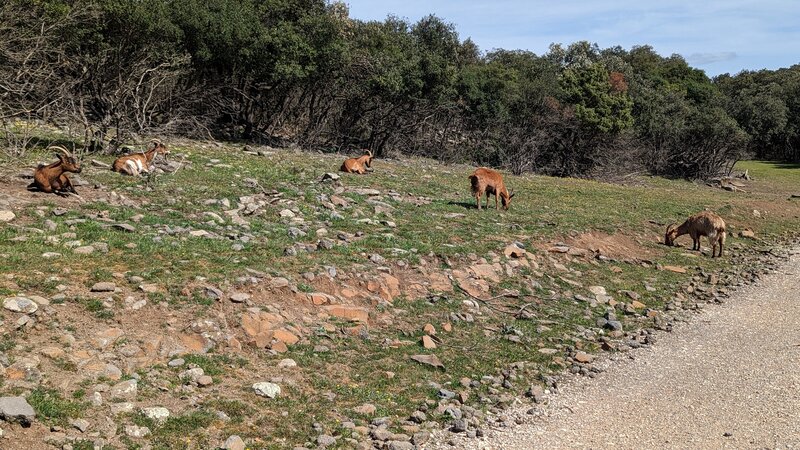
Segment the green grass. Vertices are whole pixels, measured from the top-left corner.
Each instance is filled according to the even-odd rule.
[[[36,412],[38,420],[48,424],[66,426],[69,419],[80,417],[88,407],[88,403],[77,400],[64,399],[58,391],[41,387],[34,390],[28,395],[27,400]]]
[[[186,153],[192,167],[142,180],[93,169],[81,175],[139,203],[135,208],[107,204],[89,187],[82,187],[88,200],[65,215],[39,217],[31,205],[19,214],[26,227],[0,226],[0,273],[13,273],[20,292],[52,296],[58,284],[70,282],[87,287],[98,281],[111,281],[115,272],[137,275],[164,288],[162,292],[148,294],[149,304],[167,303],[173,314],[201,317],[218,315],[217,302],[206,297],[194,279],[202,276],[207,284],[230,285],[250,268],[291,279],[300,293],[320,291],[315,281],[306,281],[302,274],[333,266],[340,272],[375,272],[368,256],[378,253],[392,263],[403,260],[413,267],[426,260],[426,269],[469,266],[476,258],[490,259],[512,241],[521,240],[538,258],[541,268],[519,270],[492,287],[494,294],[506,289],[519,291],[523,298],[498,300],[516,308],[527,303],[534,320],[517,320],[484,308],[473,323],[457,322],[451,333],[442,333],[440,325],[452,313],[464,312],[462,293],[445,293],[437,302],[402,297],[384,310],[392,314],[390,325],[369,327],[369,340],[333,333],[306,335],[307,340],[277,357],[248,348],[241,357],[222,354],[182,356],[214,378],[213,390],[226,380],[235,385],[208,397],[199,410],[184,411],[158,426],[137,415],[132,421],[153,427],[152,448],[201,448],[218,443],[214,439],[236,433],[251,440],[253,448],[292,448],[316,437],[311,424],[318,421],[331,434],[343,433],[342,420],[370,421],[352,411],[361,404],[374,403],[377,415],[403,419],[436,394],[429,381],[460,391],[459,379],[497,376],[515,363],[524,362],[512,389],[501,393],[519,394],[542,376],[563,370],[556,358],[538,352],[541,347],[556,348],[560,357],[569,347],[595,351],[598,343],[579,338],[578,327],[593,327],[606,308],[575,301],[574,294],[588,295],[587,286],[601,285],[618,300],[626,300],[618,291],[636,291],[648,308],[659,309],[700,270],[708,272],[728,270],[736,260],[687,255],[685,236],[682,248],[667,248],[659,243],[666,225],[707,207],[723,215],[730,228],[728,248],[739,247],[742,255],[796,233],[800,220],[800,201],[788,199],[800,182],[800,172],[794,167],[764,162],[742,162],[737,166],[755,178],[741,194],[686,181],[641,177],[626,186],[588,180],[506,175],[506,184],[516,192],[510,211],[476,211],[466,178],[472,167],[443,165],[430,160],[374,161],[375,172],[366,176],[341,176],[342,193],[329,183],[319,183],[322,174],[338,168],[338,157],[281,152],[269,158],[244,155],[235,147],[211,150],[193,146],[172,146],[173,154]],[[545,250],[551,243],[570,240],[589,232],[621,237],[638,253],[607,262],[548,255]],[[284,357],[298,362],[297,380],[272,402],[253,397],[248,389],[262,367],[274,367]],[[281,202],[264,207],[260,214],[246,217],[249,229],[232,224],[217,200],[228,199],[234,209],[240,197],[259,193],[244,182],[254,177],[265,189],[282,193]],[[43,228],[45,219],[57,223],[56,236],[69,231],[85,244],[107,242],[110,252],[79,256],[24,227]],[[283,250],[297,242],[316,243],[316,230],[324,227],[335,242],[339,233],[365,233],[360,239],[309,255],[285,256]],[[45,418],[54,422],[70,416],[84,403],[57,397],[54,391],[41,391],[39,404],[52,412]],[[98,320],[121,319],[98,298],[89,294],[74,301]],[[308,227],[306,236],[293,241],[286,232],[292,225],[278,216],[283,208],[298,209]],[[392,206],[391,217],[375,213],[368,197],[352,192],[356,187],[381,190],[381,202]],[[419,343],[426,321],[435,325],[443,342],[435,351],[423,350]],[[445,372],[412,362],[409,355],[434,352],[446,366]],[[316,198],[335,194],[351,202],[351,208],[337,208],[339,219]],[[43,264],[40,255],[48,251],[62,252],[71,272],[65,275],[63,264]],[[138,229],[134,234],[107,227],[108,221],[92,219],[100,212],[114,222],[130,223]],[[485,407],[480,397],[490,395],[488,385],[470,391],[470,404]],[[623,317],[627,329],[650,325],[640,314]],[[195,237],[175,230],[185,228],[214,232],[222,238]],[[142,379],[139,393],[153,399],[163,394]],[[737,232],[751,227],[762,241],[738,239]],[[688,267],[688,274],[656,270],[657,264]],[[216,423],[212,410],[226,412],[231,422]],[[0,339],[0,352],[14,349],[13,338]],[[228,324],[234,332],[240,312],[228,312]],[[214,157],[232,168],[210,168],[205,165]],[[243,234],[251,237],[239,251],[231,246]],[[225,224],[209,223],[208,211],[224,217]],[[386,347],[384,341],[409,341],[410,345]],[[314,353],[316,343],[330,347],[329,353]],[[42,203],[55,207],[60,201],[42,197]],[[422,204],[395,199],[391,191]],[[395,229],[379,223],[379,219],[396,222]],[[557,271],[554,262],[564,265],[570,272]],[[186,367],[165,372],[173,377]],[[250,377],[230,379],[246,371]],[[5,296],[17,289],[2,288]],[[512,331],[519,342],[507,339]],[[579,288],[564,279],[581,282]],[[26,235],[27,241],[11,240]]]

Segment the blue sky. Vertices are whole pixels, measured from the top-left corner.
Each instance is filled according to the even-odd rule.
[[[636,45],[650,45],[663,56],[679,53],[694,67],[704,70],[710,76],[726,73],[735,74],[742,70],[776,69],[800,63],[800,0],[692,0],[631,1],[609,0],[554,0],[549,1],[497,0],[344,0],[349,5],[351,17],[364,20],[383,20],[389,14],[415,21],[429,14],[434,14],[448,22],[454,23],[462,40],[470,36],[483,51],[495,48],[530,50],[538,54],[545,53],[551,43],[569,44],[581,40],[597,43],[601,49],[618,45],[626,49]]]

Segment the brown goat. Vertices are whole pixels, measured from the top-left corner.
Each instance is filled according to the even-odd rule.
[[[675,223],[669,225],[666,231],[664,240],[666,245],[673,246],[676,238],[689,233],[693,241],[693,246],[692,250],[700,250],[700,237],[705,236],[707,237],[712,250],[712,258],[716,256],[716,247],[719,246],[719,256],[723,256],[723,248],[726,237],[726,226],[724,220],[713,212],[703,211],[688,218],[684,223],[679,226]]]
[[[366,150],[363,156],[356,158],[351,158],[344,161],[340,169],[342,172],[364,174],[368,171],[366,169],[371,167],[371,164],[373,157],[372,151]]]
[[[57,146],[52,146],[47,149],[54,149],[60,152],[55,154],[59,161],[48,165],[41,164],[34,170],[34,182],[28,185],[28,190],[37,190],[47,193],[56,193],[57,195],[66,196],[70,193],[78,194],[77,193],[72,183],[67,176],[66,172],[80,173],[82,169],[79,161],[67,150],[63,147]]]
[[[150,142],[154,147],[145,152],[136,153],[119,157],[112,163],[112,170],[119,173],[134,176],[138,176],[142,173],[149,172],[149,167],[156,154],[170,154],[167,148],[160,140],[154,139]]]
[[[490,194],[494,194],[495,197],[496,209],[499,209],[498,198],[499,198],[504,209],[508,210],[511,199],[514,195],[513,190],[510,194],[506,188],[501,174],[494,170],[482,167],[475,170],[470,176],[472,193],[476,200],[477,208],[481,210],[481,198],[486,193],[486,207],[488,208]]]

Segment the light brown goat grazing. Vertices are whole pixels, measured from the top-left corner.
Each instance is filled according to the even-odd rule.
[[[481,210],[481,198],[486,193],[486,207],[488,208],[490,194],[494,194],[495,198],[496,209],[499,209],[498,198],[499,198],[504,209],[508,210],[511,199],[514,195],[513,190],[510,194],[506,188],[501,174],[494,170],[482,167],[475,170],[470,176],[472,193],[476,200],[477,208]]]
[[[340,169],[343,172],[351,173],[364,174],[367,172],[366,168],[370,168],[373,157],[372,152],[368,150],[363,150],[366,152],[361,157],[355,158],[351,158],[344,161]]]
[[[713,212],[703,211],[688,218],[684,223],[679,226],[675,223],[669,225],[666,231],[664,240],[666,245],[673,246],[676,238],[689,233],[693,241],[693,246],[692,250],[700,250],[700,237],[705,236],[707,237],[712,250],[712,258],[716,256],[716,247],[719,246],[719,256],[723,256],[723,248],[726,237],[726,226],[724,220]]]
[[[167,148],[158,138],[151,141],[152,148],[145,152],[136,153],[119,157],[112,163],[112,170],[119,173],[134,176],[138,176],[142,173],[149,172],[149,165],[157,154],[170,154]]]
[[[79,161],[67,150],[63,147],[57,146],[52,146],[47,149],[58,150],[60,153],[55,154],[59,161],[48,165],[41,164],[34,170],[34,182],[28,185],[28,190],[37,190],[47,193],[55,193],[62,196],[66,196],[70,193],[78,194],[77,193],[72,183],[67,176],[66,172],[80,173],[82,169]]]

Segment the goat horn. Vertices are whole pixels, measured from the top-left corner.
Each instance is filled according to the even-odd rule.
[[[158,140],[160,139],[151,139],[150,143],[158,145],[163,145],[162,141]]]
[[[71,157],[72,155],[67,149],[61,146],[57,146],[56,145],[48,147],[48,150],[52,149],[57,150],[65,154],[65,156]]]
[[[366,154],[370,157],[373,157],[373,155],[371,151],[369,150],[365,150],[366,153],[364,154]]]

